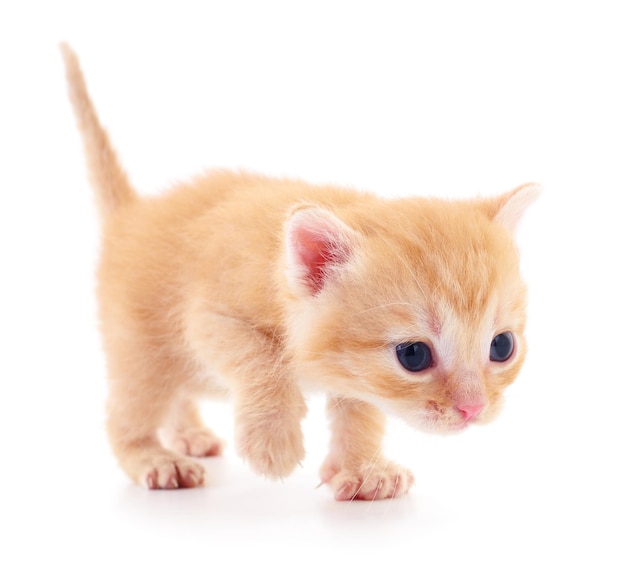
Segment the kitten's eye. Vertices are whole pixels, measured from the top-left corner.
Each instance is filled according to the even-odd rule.
[[[513,353],[514,347],[514,339],[511,332],[503,332],[492,339],[490,351],[490,360],[496,362],[503,362],[509,359]]]
[[[426,369],[433,365],[431,350],[428,345],[422,342],[413,342],[397,345],[396,350],[397,357],[401,365],[407,370],[411,372],[418,372]]]

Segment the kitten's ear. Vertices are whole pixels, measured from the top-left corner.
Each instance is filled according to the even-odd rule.
[[[488,202],[487,209],[489,217],[494,221],[506,228],[509,232],[514,233],[518,223],[526,209],[539,195],[542,189],[541,185],[537,183],[526,183]]]
[[[287,275],[290,286],[297,292],[314,295],[321,291],[331,272],[337,269],[348,261],[358,240],[357,233],[332,213],[324,209],[316,207],[301,207],[292,213],[287,222],[286,231]]]

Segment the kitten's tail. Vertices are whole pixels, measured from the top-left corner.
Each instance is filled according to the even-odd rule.
[[[120,208],[133,202],[137,198],[137,194],[131,185],[125,172],[121,166],[107,134],[101,124],[89,95],[77,56],[69,46],[63,43],[60,47],[65,64],[69,95],[83,140],[90,179],[96,193],[101,215],[105,219]]]

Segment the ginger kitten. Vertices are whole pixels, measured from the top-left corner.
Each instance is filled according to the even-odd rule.
[[[452,433],[492,419],[500,407],[503,391],[517,376],[525,356],[525,293],[512,234],[519,219],[539,188],[529,183],[495,198],[455,201],[421,198],[387,200],[354,191],[244,173],[214,171],[157,197],[139,197],[129,182],[90,101],[77,58],[68,46],[62,46],[71,98],[84,141],[91,180],[97,196],[104,231],[99,274],[100,319],[109,372],[108,431],[112,448],[121,466],[134,481],[153,489],[201,486],[206,468],[194,458],[220,454],[224,444],[202,422],[197,401],[207,396],[229,396],[234,402],[237,451],[257,473],[276,478],[288,476],[304,456],[301,422],[306,412],[305,391],[320,390],[327,394],[332,439],[320,476],[338,499],[382,499],[404,494],[414,481],[410,471],[381,457],[385,412],[398,416],[413,426],[438,433]]]

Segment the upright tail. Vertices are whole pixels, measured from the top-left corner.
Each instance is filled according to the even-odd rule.
[[[86,85],[77,56],[67,44],[60,45],[65,64],[69,95],[83,140],[91,183],[95,190],[101,215],[105,219],[120,208],[135,201],[137,194],[131,185],[125,172],[121,166],[107,134],[102,126],[89,96]]]

